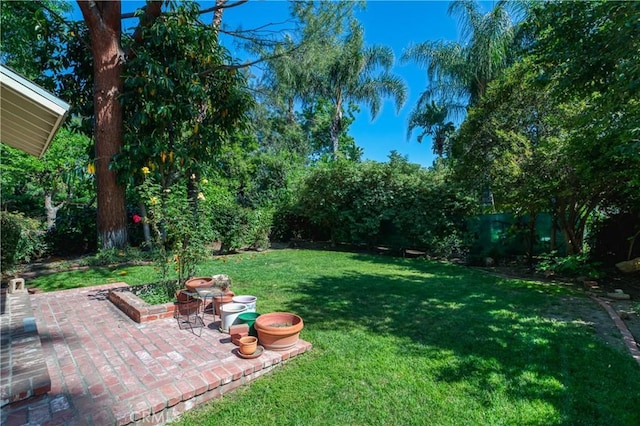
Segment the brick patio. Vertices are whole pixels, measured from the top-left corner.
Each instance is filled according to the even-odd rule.
[[[44,394],[46,383],[35,383],[33,397],[2,406],[1,423],[8,426],[30,424],[55,425],[102,425],[111,424],[122,425],[134,423],[161,424],[196,406],[220,396],[276,368],[289,359],[310,349],[312,345],[302,340],[291,350],[284,352],[265,351],[259,358],[249,360],[239,358],[229,336],[218,331],[219,321],[214,322],[209,314],[205,319],[205,327],[199,337],[188,329],[179,329],[176,319],[161,319],[140,324],[134,322],[107,299],[108,291],[123,284],[111,284],[102,286],[22,296],[8,295],[3,310],[3,329],[23,309],[22,318],[34,317],[39,338],[30,340],[41,344],[42,359],[46,364],[50,380],[50,391]],[[2,371],[6,372],[7,360],[17,361],[15,345],[10,349],[3,337]],[[10,329],[23,333],[32,330],[32,321],[14,320]],[[25,296],[31,307],[20,304],[11,313],[12,299]],[[39,376],[37,362],[28,370]],[[21,360],[37,352],[36,347],[32,352],[20,355]],[[3,394],[9,389],[3,381]]]

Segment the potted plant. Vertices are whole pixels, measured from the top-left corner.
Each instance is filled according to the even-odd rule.
[[[216,294],[213,298],[213,306],[215,315],[220,316],[220,307],[227,303],[231,303],[235,293],[230,290],[231,282],[231,278],[227,275],[219,274],[212,277],[213,282],[212,287],[220,290],[220,294]]]
[[[295,345],[299,339],[299,334],[304,325],[302,318],[292,313],[284,312],[274,312],[261,315],[257,317],[254,326],[257,333],[259,342],[265,349],[272,350],[281,351],[289,349]]]

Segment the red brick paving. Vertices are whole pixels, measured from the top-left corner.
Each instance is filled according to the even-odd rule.
[[[101,286],[30,295],[30,299],[42,344],[42,350],[50,377],[51,391],[47,394],[3,407],[1,422],[6,425],[32,423],[58,425],[90,424],[99,425],[111,424],[124,425],[140,421],[146,424],[162,424],[187,410],[228,392],[256,378],[280,365],[285,361],[311,348],[310,344],[301,340],[291,351],[283,352],[264,351],[261,357],[249,361],[237,357],[229,336],[218,331],[219,322],[213,322],[210,315],[205,318],[205,327],[200,338],[188,329],[179,329],[176,319],[160,319],[139,324],[130,319],[107,299],[109,289],[123,286],[120,283]]]

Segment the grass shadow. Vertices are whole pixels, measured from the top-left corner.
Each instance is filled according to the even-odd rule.
[[[398,340],[397,356],[415,359],[418,364],[428,357],[428,379],[448,383],[469,383],[473,385],[469,392],[483,405],[491,405],[494,392],[506,393],[515,400],[529,402],[544,401],[552,405],[571,423],[573,419],[585,419],[585,412],[597,424],[620,419],[621,410],[629,410],[640,401],[640,384],[628,375],[635,368],[631,359],[608,349],[595,340],[587,326],[550,318],[545,315],[545,308],[563,289],[547,288],[534,283],[502,279],[451,265],[420,261],[357,255],[354,260],[374,265],[392,265],[402,269],[403,273],[369,273],[347,272],[340,276],[328,276],[309,280],[296,285],[298,296],[289,301],[286,308],[302,316],[306,324],[316,332],[335,332],[348,333],[357,330]],[[618,376],[620,391],[612,392],[610,382],[601,380],[603,376]],[[616,359],[615,363],[594,361],[596,354]]]

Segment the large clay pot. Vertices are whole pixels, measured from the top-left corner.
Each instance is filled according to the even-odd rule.
[[[212,277],[195,277],[197,278],[192,278],[186,281],[185,286],[189,292],[196,292],[197,288],[204,287],[209,287],[213,286],[213,282],[214,282]]]
[[[187,294],[182,291],[184,290],[177,290],[175,293],[176,301],[179,303],[186,303],[190,301],[191,298],[192,297]]]
[[[182,315],[187,315],[192,314],[198,311],[200,307],[201,300],[193,297],[188,294],[184,293],[182,289],[175,292],[176,300],[176,313]]]
[[[213,297],[214,305],[214,311],[215,315],[220,316],[220,307],[225,304],[234,302],[233,301],[233,297],[236,295],[232,292],[230,291],[220,296],[215,296]]]
[[[271,350],[281,351],[289,349],[295,345],[299,339],[299,334],[304,325],[302,318],[294,314],[285,312],[275,312],[260,315],[256,320],[254,324],[260,344],[266,349]]]

